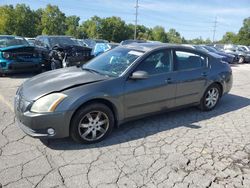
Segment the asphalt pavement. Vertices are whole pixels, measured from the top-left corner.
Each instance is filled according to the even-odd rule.
[[[44,141],[26,136],[16,125],[13,110],[13,101],[18,85],[33,75],[19,75],[0,78],[0,183],[5,187],[22,187],[26,188],[33,187],[77,187],[92,188],[141,187],[145,188],[164,187],[205,187],[225,187],[229,188],[238,187],[250,188],[250,64],[233,65],[234,84],[231,92],[222,98],[216,109],[210,112],[202,112],[195,108],[189,108],[153,116],[124,124],[119,129],[115,129],[111,136],[100,143],[91,145],[84,145],[76,144],[68,138]]]

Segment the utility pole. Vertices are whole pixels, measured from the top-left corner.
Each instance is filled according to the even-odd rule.
[[[136,9],[135,18],[135,22],[134,35],[134,40],[136,40],[137,36],[137,28],[138,14],[138,8],[139,8],[138,4],[138,0],[136,0],[136,4],[135,9]]]
[[[217,20],[217,15],[215,18],[214,24],[213,28],[214,26],[213,33],[213,44],[215,41],[215,36],[217,24],[218,23]]]

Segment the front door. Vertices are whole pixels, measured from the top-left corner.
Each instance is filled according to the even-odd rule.
[[[175,99],[176,84],[172,80],[173,75],[172,68],[173,67],[172,60],[172,54],[170,50],[161,50],[151,54],[140,63],[133,72],[138,71],[144,71],[148,73],[149,77],[145,79],[141,80],[134,80],[128,79],[125,84],[125,94],[124,98],[125,114],[126,118],[159,111],[164,109],[171,108],[174,104]]]

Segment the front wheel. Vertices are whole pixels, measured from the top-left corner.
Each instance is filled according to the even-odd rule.
[[[114,125],[114,117],[113,113],[110,109],[110,108],[103,104],[97,103],[93,103],[83,107],[77,111],[72,120],[70,130],[70,135],[73,140],[77,142],[91,144],[89,143],[94,143],[98,142],[102,140],[106,137],[112,132]]]
[[[245,62],[245,58],[242,56],[240,56],[239,59],[239,63],[241,64]]]
[[[208,88],[204,94],[203,98],[201,100],[200,105],[200,109],[203,111],[209,111],[215,108],[217,104],[219,101],[221,94],[221,89],[218,84],[212,84],[212,85],[208,87]]]

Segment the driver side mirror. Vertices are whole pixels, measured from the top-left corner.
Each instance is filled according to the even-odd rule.
[[[149,76],[147,72],[143,71],[136,71],[135,73],[134,71],[130,77],[130,79],[135,80],[147,79]]]

